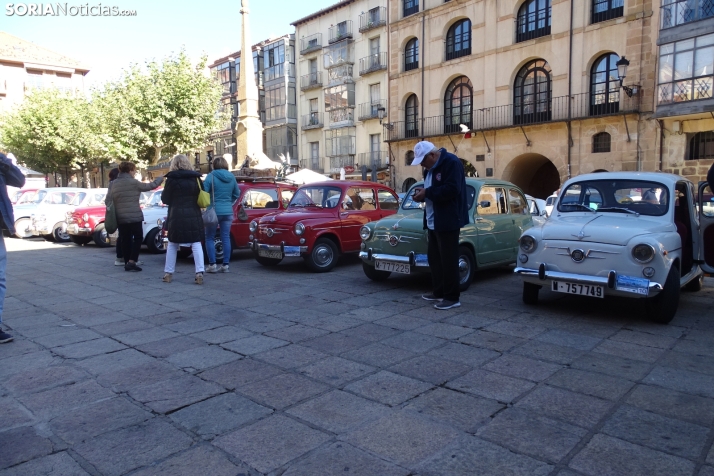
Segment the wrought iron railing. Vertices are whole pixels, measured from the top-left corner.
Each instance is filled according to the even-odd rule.
[[[334,108],[327,112],[330,124],[330,127],[341,127],[350,126],[354,125],[354,107],[343,107],[341,108]]]
[[[592,5],[592,12],[591,23],[596,23],[605,21],[623,16],[624,10],[623,0],[611,0],[593,0]]]
[[[408,16],[419,12],[419,0],[403,0],[403,18]]]
[[[316,51],[322,50],[322,33],[317,33],[300,39],[300,54],[303,55]]]
[[[303,130],[316,129],[324,127],[323,117],[323,113],[317,112],[313,112],[302,116],[301,126]]]
[[[322,71],[314,72],[301,76],[300,81],[300,88],[304,91],[312,89],[321,88],[323,83],[322,82]]]
[[[638,112],[640,103],[638,94],[630,97],[618,89],[598,94],[583,93],[570,96],[556,97],[544,102],[524,101],[520,103],[476,109],[469,113],[456,116],[433,116],[407,122],[403,121],[385,124],[386,141],[391,141],[460,133],[460,125],[464,124],[471,130],[492,130],[524,125],[567,121],[570,113],[570,119],[578,119],[628,113]]]
[[[323,173],[323,169],[321,165],[321,158],[311,158],[307,159],[300,159],[299,165],[302,170],[306,168],[319,173]]]
[[[661,29],[669,28],[714,16],[714,0],[663,0],[661,10]]]
[[[516,41],[520,42],[548,35],[551,33],[551,12],[550,1],[547,6],[536,10],[532,12],[525,12],[519,15],[516,20]]]
[[[383,70],[387,68],[387,52],[378,53],[372,54],[359,60],[359,75],[365,75],[376,71]]]
[[[419,67],[419,61],[417,60],[412,61],[408,61],[408,59],[405,59],[404,68],[404,72],[409,71],[420,68]]]
[[[386,100],[378,100],[364,103],[363,103],[358,106],[358,120],[362,121],[371,119],[375,119],[379,117],[379,108],[384,108],[386,114]]]
[[[328,29],[328,42],[329,44],[349,38],[353,38],[353,23],[350,19],[333,26]]]
[[[336,156],[332,156],[328,158],[330,158],[330,168],[334,171],[346,166],[354,166],[355,162],[355,155],[340,155]]]
[[[359,31],[363,32],[386,25],[386,20],[387,16],[385,7],[377,7],[359,15]]]
[[[360,166],[365,165],[370,171],[373,169],[377,170],[383,168],[386,164],[386,158],[388,155],[388,151],[372,151],[358,154],[357,158],[357,162]]]

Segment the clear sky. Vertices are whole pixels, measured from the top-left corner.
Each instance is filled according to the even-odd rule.
[[[61,0],[61,4],[67,3],[68,7],[88,5],[116,6],[121,10],[135,10],[138,14],[132,17],[72,16],[8,16],[6,10],[11,1],[5,0],[0,5],[0,30],[81,61],[91,69],[86,79],[90,85],[103,82],[116,76],[131,63],[143,63],[146,59],[160,58],[178,50],[183,46],[193,59],[205,53],[210,61],[240,49],[240,0]],[[337,0],[250,0],[251,41],[255,43],[270,37],[295,32],[291,22],[337,2]],[[32,1],[22,0],[14,4],[28,4]]]

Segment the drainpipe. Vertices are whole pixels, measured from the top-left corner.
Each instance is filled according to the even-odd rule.
[[[422,140],[424,140],[424,99],[424,87],[425,65],[426,61],[425,52],[426,51],[425,44],[425,13],[422,13],[422,27],[421,50],[422,61],[421,68],[421,96],[420,100],[421,114],[421,124]]]
[[[663,144],[665,136],[664,133],[663,121],[661,120],[657,120],[660,130],[660,134],[659,155],[659,171],[661,172],[663,169]]]
[[[568,135],[567,142],[568,140],[567,149],[567,178],[570,179],[571,175],[572,135],[571,128],[572,106],[572,60],[573,38],[573,20],[574,0],[570,0],[570,15],[569,38],[569,50],[568,73],[568,114],[567,129]]]

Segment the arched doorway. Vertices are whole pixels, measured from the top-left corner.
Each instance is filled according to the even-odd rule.
[[[560,175],[554,164],[546,157],[539,154],[532,154],[524,154],[512,160],[505,169],[503,175],[503,179],[511,182],[517,185],[527,194],[540,199],[545,199],[560,187]]]
[[[402,192],[406,192],[418,181],[415,179],[410,177],[406,179],[403,183],[402,188]]]

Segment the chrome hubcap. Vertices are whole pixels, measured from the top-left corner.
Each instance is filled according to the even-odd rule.
[[[58,228],[56,234],[59,239],[64,240],[69,240],[70,238],[68,233],[67,232],[66,226],[64,223],[62,226]]]
[[[318,266],[323,267],[329,265],[333,259],[333,253],[331,248],[324,245],[319,245],[313,252],[313,258]]]
[[[161,233],[157,233],[154,238],[154,243],[155,247],[159,250],[164,250],[165,245],[161,236]]]
[[[459,262],[458,266],[459,270],[460,282],[463,283],[470,277],[470,267],[468,259],[464,256],[459,256]]]

